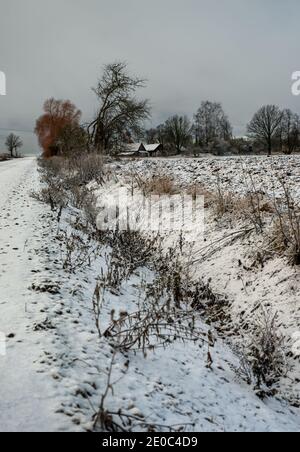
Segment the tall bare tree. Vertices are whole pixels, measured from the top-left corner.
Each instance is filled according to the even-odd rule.
[[[283,117],[283,113],[278,106],[272,105],[268,105],[262,107],[254,116],[252,120],[248,125],[248,133],[251,137],[260,142],[264,143],[267,147],[269,156],[272,154],[273,142],[278,133],[280,129]]]
[[[103,74],[94,91],[99,101],[100,105],[97,115],[88,128],[90,139],[90,144],[99,151],[110,151],[121,144],[125,140],[127,136],[139,136],[142,132],[143,121],[149,117],[150,111],[148,100],[138,100],[135,96],[138,89],[145,87],[145,80],[128,74],[127,69],[127,64],[123,62],[117,62],[106,66],[105,65]]]
[[[145,134],[145,138],[148,144],[156,143],[158,140],[158,133],[157,128],[152,128],[147,130],[146,130]]]
[[[299,147],[300,143],[300,118],[298,114],[294,113],[289,109],[285,109],[282,113],[282,119],[280,128],[279,133],[279,137],[281,146],[285,153],[291,154]]]
[[[181,116],[175,115],[167,120],[165,124],[165,131],[167,142],[171,145],[175,147],[178,154],[182,151],[183,147],[184,147],[190,143],[192,138],[192,133],[191,135],[192,129],[191,124],[189,120],[186,116]]]
[[[159,124],[157,128],[157,141],[164,146],[166,144],[167,138],[166,133],[166,129],[165,124]]]
[[[5,144],[9,152],[11,157],[14,157],[14,152],[15,154],[16,157],[17,155],[18,149],[20,149],[23,145],[23,143],[20,137],[15,135],[16,134],[11,133],[7,138]]]
[[[196,145],[202,145],[207,146],[212,143],[219,139],[223,140],[228,141],[232,138],[232,127],[230,123],[228,118],[224,112],[221,104],[213,102],[208,101],[204,101],[201,105],[196,114],[194,118],[194,132],[196,140]]]
[[[161,124],[156,127],[157,128],[152,128],[148,130],[146,130],[145,137],[146,140],[148,144],[156,143],[160,143],[164,146],[167,142],[167,137],[166,126],[165,124]]]

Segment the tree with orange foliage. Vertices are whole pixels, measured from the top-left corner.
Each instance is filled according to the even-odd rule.
[[[68,100],[57,100],[50,98],[44,104],[44,113],[36,122],[35,132],[38,137],[39,143],[43,151],[43,155],[46,159],[56,155],[59,155],[60,149],[58,144],[59,138],[65,128],[70,126],[73,127],[79,126],[79,122],[81,118],[81,111],[77,109],[77,107]]]

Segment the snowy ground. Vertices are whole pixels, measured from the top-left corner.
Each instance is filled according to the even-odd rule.
[[[208,247],[227,235],[233,233],[242,227],[239,222],[219,220],[209,209],[205,209],[205,232],[204,237],[196,231],[190,240],[194,241],[193,254],[194,265],[193,269],[194,277],[209,281],[214,292],[226,295],[231,303],[232,333],[240,335],[244,326],[253,324],[255,314],[261,306],[278,314],[281,331],[286,341],[286,353],[291,355],[288,365],[289,371],[287,376],[281,384],[284,395],[296,405],[300,405],[300,361],[299,354],[292,353],[299,345],[300,319],[300,275],[299,268],[288,265],[286,259],[277,257],[266,262],[263,268],[258,265],[253,265],[258,252],[263,251],[266,245],[260,236],[255,235],[230,243],[226,243],[209,256]],[[166,175],[172,178],[176,184],[184,188],[197,184],[210,192],[217,191],[218,184],[224,192],[230,192],[242,196],[247,190],[244,178],[244,171],[251,171],[256,188],[272,199],[283,192],[278,178],[284,178],[296,200],[300,194],[300,156],[276,156],[271,158],[265,157],[229,157],[221,158],[211,157],[196,159],[151,159],[123,162],[113,165],[113,172],[119,182],[113,184],[112,192],[130,181],[131,174],[137,174],[142,177],[151,177],[155,175]],[[138,211],[137,205],[133,208]]]
[[[33,200],[28,194],[38,187],[36,164],[33,158],[0,164],[0,330],[7,335],[7,357],[0,356],[0,431],[84,431],[92,426],[91,419],[97,409],[106,384],[106,373],[111,362],[111,345],[103,338],[99,339],[95,326],[92,301],[96,280],[105,266],[104,251],[97,256],[90,267],[82,268],[72,275],[63,270],[61,256],[62,242],[57,239],[58,227],[56,219],[48,207]],[[116,412],[120,409],[151,424],[189,424],[185,429],[195,431],[299,431],[300,411],[279,400],[271,399],[265,402],[260,401],[248,386],[237,379],[232,367],[237,365],[237,359],[225,341],[218,338],[212,354],[214,363],[211,371],[206,366],[207,349],[197,345],[176,343],[166,350],[159,349],[145,357],[141,354],[129,353],[125,356],[119,354],[113,369],[114,395],[110,394],[107,400],[107,408]],[[103,328],[108,325],[111,310],[132,312],[143,300],[143,283],[149,276],[146,269],[139,269],[128,281],[123,283],[119,294],[108,293],[103,308]],[[71,212],[65,212],[61,227],[66,228]],[[206,274],[201,276],[209,277],[214,263],[210,263]],[[199,318],[200,328],[206,328]],[[205,268],[198,267],[204,273]]]

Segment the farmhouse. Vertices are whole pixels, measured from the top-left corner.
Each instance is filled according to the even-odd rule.
[[[149,144],[144,146],[146,151],[150,157],[154,157],[158,155],[159,153],[163,151],[163,147],[162,144],[158,143],[154,144]]]
[[[143,143],[132,143],[128,144],[124,144],[124,150],[118,155],[121,157],[138,157],[146,153],[145,147],[144,147]]]
[[[145,145],[142,143],[133,143],[129,144],[125,144],[124,146],[124,150],[118,155],[121,157],[128,158],[133,157],[131,158],[138,157],[153,157],[157,156],[159,152],[163,151],[163,147],[160,143],[154,144],[149,144]]]

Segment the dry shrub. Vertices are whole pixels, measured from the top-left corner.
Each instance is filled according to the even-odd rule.
[[[91,182],[95,181],[100,184],[102,184],[104,180],[104,176],[103,171],[104,161],[102,156],[96,153],[90,154],[83,154],[70,159],[70,170],[75,174],[77,183],[86,185]]]
[[[155,175],[150,178],[143,178],[136,174],[132,176],[133,180],[137,185],[139,189],[143,192],[144,196],[151,195],[171,195],[178,194],[179,190],[175,183],[173,179],[168,176]]]
[[[49,159],[44,159],[42,158],[38,160],[39,170],[40,174],[41,172],[42,182],[44,177],[55,177],[62,176],[66,168],[66,161],[64,158],[60,157],[53,157]]]
[[[214,214],[218,217],[222,217],[226,215],[231,220],[242,220],[254,226],[257,233],[262,233],[264,228],[266,218],[275,212],[274,206],[272,204],[265,196],[254,188],[249,191],[246,196],[239,196],[229,191],[223,190],[220,183],[216,192],[211,195],[211,203]]]
[[[69,198],[70,204],[77,209],[82,209],[84,210],[86,206],[95,205],[95,207],[97,203],[97,199],[93,191],[89,189],[85,186],[77,186],[75,183],[70,189]]]
[[[57,236],[57,240],[61,241],[61,248],[63,269],[71,273],[76,273],[77,270],[81,270],[89,266],[90,267],[92,263],[98,256],[102,248],[98,243],[94,244],[90,236],[81,235],[75,232],[68,234],[65,230]]]
[[[298,203],[288,187],[282,179],[281,182],[284,195],[280,200],[276,198],[274,200],[274,204],[276,219],[271,234],[270,244],[272,249],[277,253],[288,258],[290,263],[294,265],[300,265],[300,207]]]
[[[155,272],[155,278],[144,287],[143,300],[137,311],[129,313],[125,312],[121,313],[119,318],[115,318],[113,310],[110,327],[105,331],[105,337],[109,338],[110,342],[117,343],[120,350],[125,352],[132,351],[141,351],[146,355],[148,350],[153,350],[158,347],[167,347],[177,340],[197,342],[199,341],[206,342],[207,338],[205,333],[197,327],[196,320],[199,316],[193,304],[200,293],[197,286],[191,282],[189,269],[183,267],[179,260],[178,252],[171,250],[166,256],[157,246],[156,242],[150,242],[141,237],[138,241],[138,236],[130,234],[126,238],[126,247],[118,245],[117,256],[117,261],[127,273],[129,262],[134,270],[138,266],[147,267]],[[130,249],[131,257],[127,256]],[[124,242],[121,236],[118,240]]]
[[[51,187],[48,186],[43,188],[38,192],[32,192],[31,197],[40,202],[50,205],[51,209],[54,213],[57,209],[62,209],[66,207],[68,203],[67,195],[64,189],[61,186]]]
[[[43,186],[40,192],[33,196],[40,201],[45,202],[51,205],[52,210],[65,207],[69,204],[76,208],[85,210],[86,219],[94,225],[96,224],[97,211],[96,204],[96,198],[91,190],[86,187],[88,183],[95,181],[102,184],[104,180],[104,167],[103,158],[97,154],[88,154],[87,153],[70,158],[56,157],[48,159],[40,159],[39,164],[39,170]]]
[[[66,169],[66,164],[65,159],[58,157],[54,157],[50,159],[39,159],[39,171],[41,179],[42,185],[42,189],[37,193],[32,193],[32,196],[39,201],[46,203],[50,205],[52,210],[61,209],[67,206],[68,202],[68,197],[67,188],[65,183],[64,176]]]
[[[299,216],[295,225],[291,224],[288,214],[283,214],[285,215],[281,215],[280,219],[276,219],[275,223],[272,229],[271,234],[270,244],[273,251],[280,256],[287,257],[290,264],[295,265],[300,265],[300,216]]]
[[[214,193],[212,201],[212,206],[214,214],[218,217],[222,217],[227,214],[232,214],[235,212],[236,198],[233,193],[229,192],[223,192],[219,189],[218,191]]]
[[[141,351],[146,355],[148,350],[154,350],[158,348],[170,346],[174,341],[191,342],[207,342],[205,333],[197,328],[195,315],[194,311],[190,311],[178,310],[175,305],[171,307],[168,302],[162,305],[161,300],[153,298],[154,303],[146,308],[129,314],[124,312],[118,319],[113,318],[110,327],[105,331],[104,336],[112,341],[117,341],[119,349],[124,352],[133,351]]]
[[[130,231],[132,230],[123,231],[115,230],[108,239],[108,243],[111,248],[110,265],[113,269],[113,273],[120,273],[117,269],[123,269],[122,275],[125,269],[125,276],[119,280],[119,284],[121,284],[122,280],[130,277],[138,268],[150,266],[155,258],[157,249],[159,245],[159,237],[154,235],[144,236],[138,231]],[[119,288],[116,284],[115,289]]]
[[[274,213],[274,208],[269,200],[266,199],[264,195],[257,193],[250,193],[243,197],[236,197],[234,205],[233,214],[237,217],[235,218],[241,219],[253,225],[257,233],[262,233],[264,228],[265,222],[266,217]]]
[[[212,204],[214,199],[214,197],[213,193],[209,191],[202,186],[202,185],[195,183],[186,188],[186,194],[190,196],[195,200],[199,197],[204,197],[204,206],[205,208],[209,208]]]
[[[0,154],[0,162],[6,161],[11,159],[10,155],[6,154]]]
[[[175,184],[173,180],[168,177],[161,177],[157,176],[159,177],[154,177],[150,183],[149,186],[150,191],[154,194],[160,195],[163,194],[171,195],[177,193],[178,191],[175,186]]]
[[[259,396],[263,398],[274,393],[273,386],[278,383],[280,379],[286,372],[286,362],[284,350],[284,338],[279,329],[278,318],[278,313],[274,314],[262,308],[260,313],[254,322],[252,335],[245,339],[244,344],[241,354],[241,367],[237,370],[238,374],[246,380],[250,384],[254,383]]]
[[[216,182],[215,191],[213,192],[212,203],[212,209],[214,214],[218,217],[223,217],[224,215],[231,214],[234,210],[235,201],[235,197],[233,193],[229,191],[224,189],[222,184],[221,179],[219,174],[217,174],[217,178]]]
[[[39,159],[39,170],[41,174],[42,182],[47,183],[51,182],[52,179],[58,178],[65,182],[66,187],[74,185],[80,186],[81,185],[85,185],[93,181],[95,181],[102,184],[104,177],[104,162],[101,155],[94,153],[90,154],[86,153],[68,158],[66,157],[55,157],[48,159]]]
[[[210,191],[201,185],[196,183],[186,188],[186,192],[188,195],[193,197],[193,199],[197,199],[197,197],[203,196],[205,200],[204,208],[212,208],[213,213],[218,217],[222,217],[227,214],[233,214],[236,210],[235,208],[238,198],[234,196],[231,192],[223,190],[223,189],[219,183],[216,191]]]

